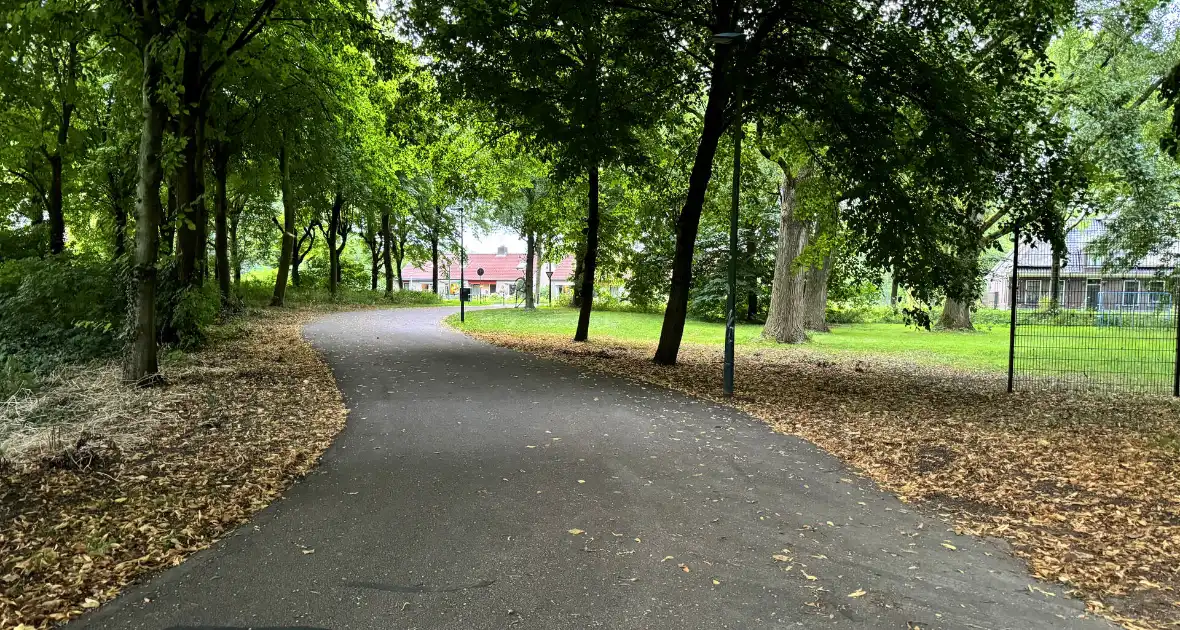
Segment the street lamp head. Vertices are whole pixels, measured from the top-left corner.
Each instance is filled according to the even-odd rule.
[[[713,43],[719,45],[739,44],[745,41],[745,33],[735,32],[715,33],[712,38]]]

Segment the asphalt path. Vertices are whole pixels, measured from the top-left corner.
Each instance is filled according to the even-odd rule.
[[[68,628],[203,629],[668,628],[1065,629],[1111,629],[1054,586],[1038,582],[998,542],[955,535],[944,522],[877,489],[819,448],[794,437],[778,435],[745,414],[668,391],[591,373],[467,339],[441,323],[455,308],[334,313],[306,326],[305,335],[328,358],[350,410],[349,422],[314,473],[221,543],[137,587]]]

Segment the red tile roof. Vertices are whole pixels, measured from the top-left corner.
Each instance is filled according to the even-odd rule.
[[[526,254],[468,254],[468,267],[463,271],[467,282],[511,282],[523,276]],[[428,263],[422,267],[404,267],[402,273],[403,280],[418,282],[431,279],[432,273],[432,265]],[[573,274],[574,260],[573,256],[567,256],[553,268],[553,280],[569,280]],[[460,276],[459,264],[455,262],[439,270],[440,281],[447,278],[457,280]],[[547,266],[542,263],[542,283],[546,279],[544,275]],[[477,272],[481,267],[485,272],[481,278]]]

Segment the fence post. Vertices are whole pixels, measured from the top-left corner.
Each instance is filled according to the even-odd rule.
[[[1010,292],[1010,325],[1008,377],[1007,390],[1011,394],[1014,390],[1014,361],[1017,319],[1018,275],[1019,251],[1019,240],[1020,236],[1019,225],[1015,224],[1013,229],[1014,243],[1012,262],[1012,268]],[[1178,365],[1180,365],[1180,354],[1178,354]]]
[[[1176,336],[1176,345],[1174,371],[1173,394],[1176,397],[1180,397],[1180,283],[1174,280],[1173,295],[1173,306]]]

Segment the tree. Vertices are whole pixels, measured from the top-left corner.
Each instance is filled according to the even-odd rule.
[[[949,208],[932,203],[897,203],[888,197],[918,191],[897,186],[895,159],[882,159],[888,151],[896,153],[897,130],[909,128],[931,146],[939,143],[944,160],[956,160],[956,168],[925,173],[925,180],[951,194],[985,186],[989,174],[1004,169],[1007,128],[989,126],[996,87],[1016,85],[1036,67],[1055,25],[1072,9],[1072,3],[1038,3],[1035,9],[1013,2],[984,12],[982,5],[908,0],[873,13],[854,1],[802,6],[782,0],[714,3],[707,8],[687,9],[676,2],[653,0],[627,4],[679,37],[684,47],[709,67],[708,87],[698,145],[687,192],[678,220],[669,302],[655,359],[660,364],[674,364],[683,332],[697,231],[719,139],[733,120],[737,77],[744,83],[749,115],[801,116],[824,129],[816,146],[828,146],[824,157],[846,174],[858,205],[847,217],[850,227],[868,238],[874,264],[892,261],[907,282],[923,295],[945,282],[956,286],[956,279],[934,268],[944,262],[937,225],[958,219]],[[744,45],[711,47],[714,33],[746,32]],[[980,41],[988,41],[987,62],[980,68],[968,67]],[[887,238],[877,238],[885,224],[890,232]]]
[[[584,252],[579,259],[581,307],[575,341],[587,340],[593,297],[600,227],[599,174],[602,167],[638,157],[639,131],[659,121],[683,89],[684,70],[680,56],[674,52],[675,34],[653,28],[640,14],[600,2],[574,2],[567,0],[534,0],[526,2],[505,2],[417,0],[410,14],[429,51],[437,57],[435,68],[445,94],[474,101],[492,113],[503,134],[512,131],[554,165],[558,181],[584,174],[588,183]]]

